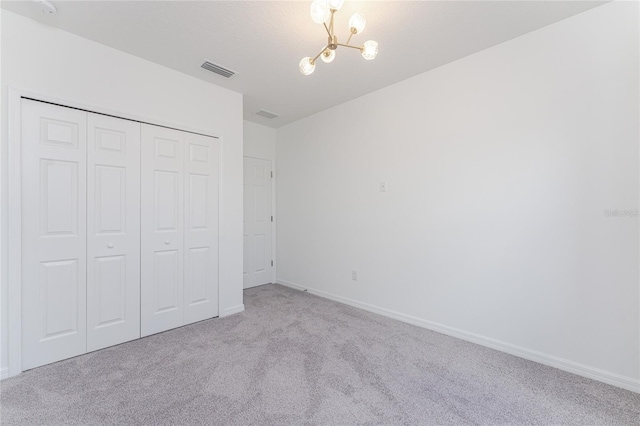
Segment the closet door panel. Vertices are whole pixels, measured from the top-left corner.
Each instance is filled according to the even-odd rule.
[[[145,336],[183,325],[184,315],[183,301],[184,283],[183,279],[184,249],[183,199],[184,195],[184,132],[143,124],[142,128],[141,207],[141,258],[141,335]]]
[[[219,142],[215,138],[192,134],[185,134],[185,141],[185,285],[184,289],[185,319],[186,324],[218,316],[218,214]]]
[[[87,243],[87,350],[91,351],[140,338],[140,123],[89,113],[88,120],[87,162],[88,166],[87,225],[88,238]]]
[[[24,99],[22,103],[22,337],[22,366],[25,370],[81,354],[86,353],[86,112]]]

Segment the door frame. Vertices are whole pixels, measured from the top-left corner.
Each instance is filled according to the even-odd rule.
[[[244,166],[244,158],[259,159],[257,160],[269,161],[271,165],[271,170],[273,174],[273,178],[271,180],[271,214],[274,218],[271,224],[271,248],[272,252],[271,257],[274,263],[273,267],[271,269],[271,283],[276,283],[277,272],[277,266],[278,264],[276,256],[277,242],[276,234],[277,228],[276,201],[276,183],[277,179],[276,166],[276,159],[265,158],[251,155],[243,155],[243,168]]]
[[[220,132],[213,133],[177,123],[170,123],[121,111],[117,111],[68,99],[63,99],[8,86],[8,188],[7,207],[8,235],[1,238],[7,242],[7,264],[2,266],[7,268],[8,283],[7,288],[8,332],[7,365],[8,371],[2,371],[0,379],[16,376],[22,372],[22,265],[22,225],[21,216],[22,212],[21,151],[21,127],[22,123],[21,108],[23,98],[91,112],[114,117],[212,137],[218,139],[220,152],[218,168],[218,211],[223,212],[223,200],[221,196],[223,185],[223,166],[224,138]],[[218,269],[218,292],[220,292],[221,268]],[[218,216],[218,236],[220,235],[221,214]],[[220,265],[220,237],[218,241],[218,262]],[[222,310],[220,303],[221,298],[218,297],[218,307],[219,317]]]

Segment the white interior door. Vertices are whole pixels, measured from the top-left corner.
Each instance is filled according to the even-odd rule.
[[[87,337],[87,350],[91,351],[125,342],[140,337],[140,123],[89,113],[88,118],[87,163]]]
[[[140,198],[141,204],[141,285],[140,289],[141,335],[145,336],[181,326],[184,319],[183,297],[184,291],[183,273],[184,241],[183,199],[184,195],[184,133],[166,128],[143,124],[142,129],[141,169],[142,191]]]
[[[81,354],[86,352],[86,131],[87,112],[22,99],[22,108],[22,275],[22,368],[25,370]]]
[[[244,246],[244,254],[243,277],[244,288],[270,283],[272,279],[272,231],[271,184],[272,174],[271,161],[268,160],[244,157],[244,230],[243,234]]]
[[[141,335],[145,336],[194,322],[218,316],[218,230],[219,144],[217,139],[180,131],[142,124],[142,175],[141,214],[142,218],[141,271]]]
[[[219,147],[217,139],[194,134],[185,133],[185,228],[184,295],[184,323],[187,324],[213,317],[218,315],[218,197],[219,163]]]
[[[180,326],[184,319],[183,296],[184,223],[183,219],[184,173],[184,132],[143,124],[141,144],[141,287],[141,335],[145,336]]]

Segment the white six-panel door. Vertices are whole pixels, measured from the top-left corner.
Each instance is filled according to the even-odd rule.
[[[244,254],[243,269],[243,284],[244,288],[270,283],[272,279],[272,228],[271,217],[272,213],[271,202],[271,161],[262,159],[244,157],[244,192],[243,245]]]
[[[184,181],[184,133],[170,129],[147,125],[142,125],[141,200],[141,335],[145,336],[183,325],[184,313],[183,295],[184,291],[183,267],[184,253],[184,222],[183,217]]]
[[[81,354],[86,351],[86,116],[85,112],[23,99],[22,106],[22,291],[22,369],[28,369]]]
[[[150,125],[142,124],[142,163],[141,226],[142,238],[141,261],[141,334],[145,336],[197,321],[213,317],[218,314],[218,175],[219,147],[216,139]]]
[[[218,193],[219,148],[217,139],[188,133],[185,136],[185,245],[184,282],[184,323],[187,324],[213,317],[218,315]]]
[[[136,122],[90,113],[88,113],[87,170],[87,350],[92,351],[135,339],[140,337],[140,124]]]

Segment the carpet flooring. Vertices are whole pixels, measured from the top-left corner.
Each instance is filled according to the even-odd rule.
[[[268,285],[245,290],[245,312],[226,318],[209,320],[32,370],[0,383],[0,422],[4,425],[128,424],[145,425],[401,425],[496,424],[640,425],[640,395],[483,347],[278,285]]]

